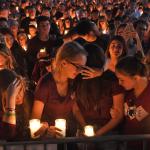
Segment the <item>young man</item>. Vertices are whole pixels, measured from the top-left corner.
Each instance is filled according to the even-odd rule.
[[[53,57],[54,53],[54,48],[58,48],[62,43],[63,42],[58,40],[54,37],[53,37],[49,34],[51,26],[50,28],[50,25],[49,18],[45,16],[41,16],[37,18],[37,28],[38,34],[32,39],[29,42],[27,55],[27,59],[29,64],[28,65],[29,76],[31,76],[32,71],[35,64],[38,59],[42,53],[42,55],[46,56]],[[44,51],[41,52],[41,50],[42,50]]]

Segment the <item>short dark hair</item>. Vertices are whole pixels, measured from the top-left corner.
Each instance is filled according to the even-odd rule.
[[[104,50],[102,48],[95,44],[85,44],[84,47],[87,52],[88,52],[87,61],[86,65],[90,67],[99,68],[99,69],[103,68],[103,67],[105,63],[105,59]]]
[[[76,32],[80,35],[85,35],[89,33],[91,31],[93,31],[93,27],[95,24],[95,23],[87,19],[85,19],[81,21],[77,24],[76,28]]]
[[[37,25],[41,24],[40,23],[45,21],[49,21],[49,17],[45,16],[39,16],[37,19]]]

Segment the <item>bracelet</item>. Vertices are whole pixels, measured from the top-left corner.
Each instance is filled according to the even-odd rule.
[[[5,112],[4,115],[8,117],[12,116],[16,116],[16,113],[14,112],[7,111],[9,112]]]

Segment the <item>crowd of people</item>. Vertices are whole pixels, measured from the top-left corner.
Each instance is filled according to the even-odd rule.
[[[0,139],[8,141],[18,141],[31,140],[29,124],[29,119],[40,119],[41,123],[41,127],[35,134],[41,140],[48,138],[60,138],[62,135],[60,129],[55,126],[55,120],[59,118],[66,119],[67,124],[66,137],[78,137],[82,136],[86,137],[84,133],[84,127],[91,124],[94,128],[95,136],[99,137],[106,135],[150,134],[150,71],[150,2],[142,0],[68,0],[15,0],[5,1],[0,2]],[[120,143],[110,141],[96,144],[87,144],[86,148],[89,150],[123,150],[124,146]],[[142,146],[140,142],[132,142],[128,144],[128,150],[141,150]],[[68,144],[68,149],[83,150],[82,144]],[[58,145],[58,149],[63,150],[62,145]]]

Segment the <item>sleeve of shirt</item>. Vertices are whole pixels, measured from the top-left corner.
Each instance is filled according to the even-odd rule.
[[[112,96],[114,96],[122,93],[122,95],[125,91],[123,87],[119,85],[119,82],[117,81],[113,81],[112,84]]]
[[[47,100],[49,95],[49,89],[48,91],[49,87],[48,83],[49,84],[48,78],[49,80],[48,75],[47,73],[45,76],[41,77],[39,81],[35,90],[34,97],[35,100],[38,100],[43,102],[44,104]]]

